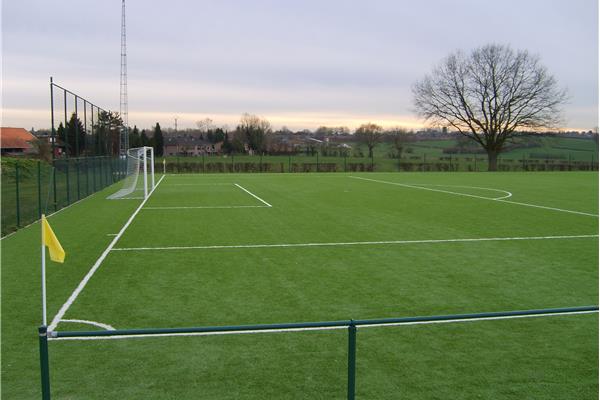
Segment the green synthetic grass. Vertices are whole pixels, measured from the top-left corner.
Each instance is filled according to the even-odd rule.
[[[292,322],[393,317],[576,306],[598,304],[598,238],[573,238],[548,240],[352,245],[348,246],[112,251],[63,318],[103,322],[118,329]],[[512,193],[508,201],[598,214],[598,173],[515,173],[167,175],[114,248],[327,243],[377,241],[585,235],[598,234],[598,217],[484,199],[506,195],[491,188]],[[357,398],[597,398],[598,388],[598,318],[586,315],[400,327],[362,328],[358,331]],[[347,333],[337,331],[50,343],[52,390],[55,398],[345,398]],[[40,320],[39,279],[39,227],[38,223],[2,241],[2,394],[9,398],[39,398],[39,379],[36,328]],[[48,265],[48,304],[50,321],[97,259],[139,204],[139,200],[105,201],[115,185],[49,218],[68,255],[64,265]],[[471,197],[356,179],[351,176],[480,196]],[[57,330],[94,330],[93,326],[61,322]],[[237,183],[273,206],[268,207],[233,184]],[[151,209],[176,206],[221,208]]]

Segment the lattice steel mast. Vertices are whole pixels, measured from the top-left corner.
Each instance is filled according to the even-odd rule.
[[[127,82],[127,66],[126,43],[126,28],[125,5],[125,0],[122,0],[121,38],[121,55],[120,78],[120,113],[123,123],[121,130],[119,146],[120,154],[124,155],[129,147],[128,124],[128,105]]]

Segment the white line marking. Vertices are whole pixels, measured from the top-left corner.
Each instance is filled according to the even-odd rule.
[[[505,190],[497,189],[493,188],[479,187],[474,186],[454,185],[429,184],[416,183],[411,185],[419,186],[423,186],[446,187],[452,187],[459,188],[474,189],[485,190],[505,193],[505,195],[500,197],[492,198],[488,199],[495,200],[505,199],[511,197],[512,197],[512,193]],[[460,194],[464,193],[450,192],[448,193]]]
[[[49,337],[48,340],[58,341],[67,340],[107,340],[130,339],[154,337],[202,336],[225,335],[262,333],[280,333],[304,331],[316,331],[342,329],[347,329],[347,326],[337,326],[333,327],[318,327],[281,329],[259,330],[232,331],[226,332],[207,332],[185,333],[152,334],[134,335],[99,336],[81,337],[62,337],[64,338]],[[429,321],[381,324],[357,325],[357,329],[377,327],[382,327],[408,325],[423,325],[449,323],[456,323],[473,322],[491,320],[498,320],[522,318],[535,318],[570,315],[598,313],[598,310],[585,311],[562,313],[552,313],[536,315],[524,315],[497,317],[461,319],[451,320]]]
[[[114,234],[108,233],[110,234],[106,234],[106,236],[115,236],[118,234]]]
[[[55,316],[48,328],[48,331],[53,331],[73,303],[96,271],[100,266],[109,253],[131,223],[135,217],[152,194],[160,184],[164,178],[164,176],[162,176],[156,185],[150,192],[146,198],[141,203],[108,246],[100,256],[68,299],[63,305]]]
[[[162,186],[229,186],[232,184],[230,183],[166,183],[166,184]]]
[[[273,206],[262,199],[236,183],[234,183],[234,185],[252,196],[263,203],[269,207],[271,207]]]
[[[181,209],[225,209],[248,208],[268,208],[268,206],[260,205],[240,205],[236,206],[169,206],[159,207],[161,206],[153,207],[144,207],[143,210],[158,210]]]
[[[528,203],[524,203],[507,200],[500,198],[496,199],[492,198],[474,195],[462,193],[447,191],[439,189],[430,188],[412,185],[399,183],[366,178],[353,176],[348,176],[350,178],[374,182],[405,187],[438,192],[462,196],[495,201],[518,205],[550,210],[569,213],[589,216],[598,217],[598,215],[596,214],[570,210],[551,207],[537,205]]]
[[[65,322],[76,323],[91,325],[96,326],[102,328],[106,330],[115,330],[115,328],[110,325],[94,321],[85,320],[73,319],[61,319],[60,323],[61,322]]]
[[[216,249],[256,248],[276,248],[299,247],[316,247],[339,246],[374,245],[422,244],[468,242],[500,241],[535,240],[569,239],[588,238],[599,238],[598,234],[592,235],[576,235],[517,237],[476,238],[448,239],[405,240],[387,241],[344,242],[305,243],[271,244],[219,245],[193,246],[150,247],[117,248],[113,248],[112,251],[135,251],[158,250],[167,250]]]

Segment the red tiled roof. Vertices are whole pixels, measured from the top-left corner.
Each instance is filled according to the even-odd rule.
[[[5,149],[29,149],[33,147],[30,142],[36,140],[36,139],[33,135],[23,128],[1,127],[0,130],[0,148]]]

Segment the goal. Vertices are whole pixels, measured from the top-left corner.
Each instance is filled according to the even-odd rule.
[[[145,199],[155,186],[154,169],[154,152],[152,147],[128,148],[126,156],[127,172],[123,181],[123,185],[121,189],[106,198],[110,199]]]

